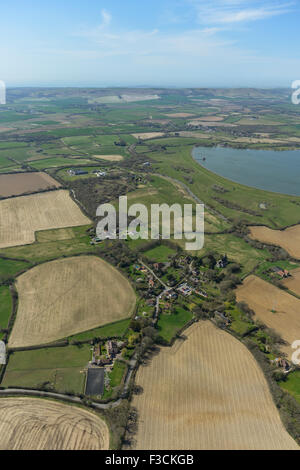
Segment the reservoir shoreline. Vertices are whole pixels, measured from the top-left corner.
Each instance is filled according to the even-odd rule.
[[[233,149],[226,147],[197,147],[195,146],[192,151],[192,157],[201,167],[209,171],[234,183],[242,185],[247,187],[269,192],[291,196],[300,196],[300,150],[277,151],[271,150],[237,149]]]

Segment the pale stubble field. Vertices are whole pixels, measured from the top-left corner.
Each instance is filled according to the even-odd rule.
[[[244,345],[227,333],[217,328],[209,321],[191,326],[185,333],[187,339],[181,343],[176,342],[172,348],[161,348],[160,353],[153,358],[150,365],[141,367],[138,372],[136,382],[143,390],[142,394],[134,396],[133,405],[138,410],[138,430],[134,449],[145,449],[187,450],[196,449],[298,449],[297,445],[284,428],[272,399],[266,380],[260,368],[251,354]]]
[[[88,225],[90,222],[89,218],[84,215],[65,189],[14,198],[0,201],[0,248],[12,247],[34,243],[36,231],[76,226]]]
[[[65,259],[61,259],[39,265],[23,274],[18,278],[16,286],[19,294],[19,304],[16,318],[9,341],[9,347],[24,347],[49,343],[62,338],[126,318],[130,317],[135,306],[136,296],[129,282],[118,270],[99,258],[92,256],[82,256]]]
[[[48,400],[29,398],[1,398],[0,403],[0,449],[5,450],[105,450],[109,449],[109,431],[105,422],[99,417],[94,414],[74,406],[67,405]]]

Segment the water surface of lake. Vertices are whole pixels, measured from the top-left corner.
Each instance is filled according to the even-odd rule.
[[[204,167],[217,174],[239,183],[265,190],[281,193],[300,196],[300,150],[282,151],[243,149],[235,149],[220,147],[195,147],[193,150],[193,157],[197,161]],[[205,161],[202,160],[205,156]]]

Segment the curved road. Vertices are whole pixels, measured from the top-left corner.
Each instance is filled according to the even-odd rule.
[[[42,391],[25,389],[15,389],[12,388],[0,390],[0,395],[4,395],[6,396],[10,395],[14,396],[18,395],[25,396],[30,396],[48,398],[56,399],[68,402],[85,405],[85,403],[81,398],[73,396],[51,392]],[[120,397],[117,401],[105,404],[93,402],[91,404],[92,408],[105,409],[114,408],[121,403],[122,399]]]
[[[43,391],[28,389],[23,389],[9,388],[0,390],[0,396],[3,395],[7,396],[8,395],[35,396],[56,399],[61,400],[72,403],[81,404],[85,404],[81,398],[74,396],[59,393]],[[114,408],[121,404],[127,393],[132,375],[137,363],[137,360],[134,356],[129,363],[129,369],[125,380],[124,387],[121,397],[114,402],[104,403],[91,402],[91,407],[98,409],[107,409]]]

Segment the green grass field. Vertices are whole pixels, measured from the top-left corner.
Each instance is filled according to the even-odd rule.
[[[0,258],[0,279],[2,275],[4,277],[3,278],[16,276],[18,273],[23,271],[30,267],[30,263],[27,263],[22,261],[6,259]]]
[[[71,346],[56,348],[48,348],[30,351],[23,351],[11,353],[4,378],[1,385],[5,387],[12,386],[17,386],[29,388],[40,388],[44,384],[58,392],[67,392],[84,393],[85,374],[83,370],[87,365],[91,357],[90,345],[83,345],[79,347],[75,346]]]
[[[253,324],[250,323],[246,317],[239,309],[234,306],[230,306],[226,311],[228,313],[232,320],[230,327],[231,329],[241,337],[250,332],[253,328]]]
[[[243,277],[264,262],[270,257],[270,253],[266,250],[257,249],[251,246],[242,239],[231,234],[206,234],[205,237],[203,250],[197,251],[190,252],[193,255],[203,256],[211,252],[218,256],[226,254],[231,262],[235,262],[241,264],[241,272],[239,275]],[[184,249],[184,240],[174,240],[174,243],[176,243]]]
[[[154,248],[143,253],[145,256],[154,261],[159,262],[166,262],[168,261],[170,257],[174,256],[177,252],[168,246],[165,245],[161,245]]]
[[[103,394],[101,399],[105,399],[110,398],[113,392],[114,388],[120,386],[126,370],[127,370],[127,366],[126,363],[116,360],[114,364],[113,370],[109,373],[110,382],[110,386],[109,389],[105,389]]]
[[[85,158],[77,159],[79,158],[64,158],[60,157],[56,158],[55,157],[53,158],[47,158],[39,160],[37,160],[29,162],[32,167],[38,170],[40,170],[55,167],[61,167],[70,165],[79,166],[86,165],[94,163],[94,162]]]
[[[11,165],[13,166],[5,167],[1,167],[0,165],[0,173],[11,173],[18,172],[22,172],[25,170],[21,167],[16,165]]]
[[[18,162],[22,163],[30,157],[29,148],[30,147],[26,147],[22,147],[12,148],[4,150],[0,150],[0,158],[5,158],[9,161],[13,163],[18,163]]]
[[[12,311],[12,299],[9,287],[5,286],[0,286],[0,329],[6,329],[8,325],[9,319],[11,315]],[[2,339],[3,335],[0,331],[0,339]]]
[[[159,334],[163,339],[169,343],[176,335],[179,330],[192,319],[193,316],[191,312],[186,310],[181,307],[176,307],[175,311],[172,315],[166,314],[161,314],[158,321],[158,330]]]
[[[86,226],[82,227],[76,227],[72,228],[72,233],[76,236],[66,239],[56,239],[54,235],[61,232],[60,230],[54,231],[54,234],[48,231],[38,232],[37,239],[41,240],[29,245],[7,248],[0,250],[0,255],[22,259],[29,260],[33,263],[36,262],[42,262],[48,260],[55,259],[62,256],[69,256],[79,254],[84,254],[88,253],[95,254],[95,247],[90,245],[90,238],[86,233]],[[51,237],[55,238],[50,241]],[[96,247],[99,249],[102,247]]]
[[[0,123],[3,124],[16,122],[21,121],[25,121],[29,119],[33,119],[34,117],[38,117],[38,115],[26,114],[20,114],[12,111],[8,111],[2,112],[1,110],[0,115]]]
[[[300,403],[300,370],[298,370],[294,372],[289,374],[286,381],[282,382],[280,382],[280,385],[283,389],[287,391]]]
[[[6,142],[0,142],[0,150],[14,149],[17,148],[24,148],[28,147],[28,145],[27,143],[19,142],[12,142],[8,141]]]
[[[179,203],[177,204],[192,203],[191,199],[180,193],[176,187],[170,182],[160,177],[156,176],[151,176],[151,181],[144,187],[138,189],[128,194],[128,200],[129,204],[142,203],[150,209],[150,204],[161,204],[165,203],[172,204]]]
[[[7,171],[10,171],[9,168],[14,166],[16,165],[15,162],[14,162],[10,160],[4,155],[0,153],[0,168],[7,169]]]
[[[125,334],[129,326],[131,319],[126,319],[118,322],[109,324],[98,328],[77,334],[68,338],[71,341],[76,341],[80,342],[87,341],[91,340],[95,338],[100,338],[102,339],[115,337],[122,338]]]
[[[122,379],[124,375],[124,373],[127,367],[126,364],[120,361],[115,361],[115,363],[112,371],[110,374],[110,386],[113,388],[120,385]]]

